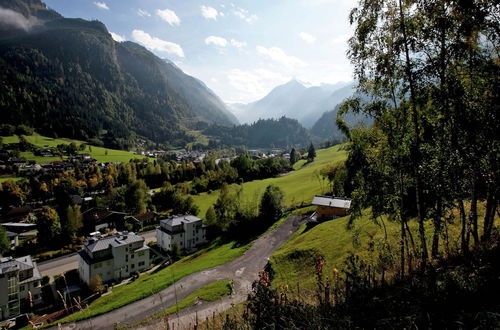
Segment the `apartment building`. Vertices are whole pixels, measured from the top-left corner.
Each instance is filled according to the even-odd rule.
[[[135,272],[141,272],[148,268],[150,264],[150,250],[148,246],[144,245],[144,238],[131,232],[120,232],[103,237],[98,232],[91,234],[90,238],[84,243],[84,248],[78,251],[79,257],[79,270],[80,278],[88,284],[96,275],[100,276],[103,282],[119,281],[128,277]]]
[[[41,290],[41,274],[36,264],[32,259],[30,255],[18,258],[0,258],[0,320],[14,317],[25,311],[30,311],[31,308],[42,303]]]
[[[160,226],[157,227],[156,233],[158,246],[167,251],[171,251],[174,245],[177,244],[180,249],[189,250],[194,250],[200,245],[206,242],[206,229],[202,219],[192,215],[182,215],[178,216],[174,216],[166,219],[160,220]]]

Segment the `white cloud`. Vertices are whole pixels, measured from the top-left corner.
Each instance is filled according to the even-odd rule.
[[[300,32],[299,35],[299,37],[303,40],[308,43],[314,43],[316,41],[316,37],[305,32]]]
[[[226,74],[230,85],[234,88],[237,93],[233,98],[230,102],[242,102],[244,103],[253,101],[266,95],[273,88],[290,80],[290,77],[262,68],[251,70],[233,69]]]
[[[100,8],[102,9],[109,10],[109,8],[106,3],[102,2],[94,2],[94,6],[95,5]]]
[[[235,7],[234,4],[231,4],[235,9],[232,10],[233,15],[234,15],[239,18],[246,21],[246,22],[251,23],[258,19],[258,16],[254,14],[249,14],[249,11],[245,9],[239,7]]]
[[[114,40],[118,42],[122,42],[126,40],[124,36],[118,34],[110,31],[111,32],[109,32]]]
[[[151,14],[147,11],[143,9],[138,9],[137,12],[138,15],[144,17],[151,17]]]
[[[233,39],[230,40],[231,45],[237,48],[241,48],[247,46],[247,43],[245,42],[240,41]]]
[[[2,25],[8,25],[28,31],[35,26],[43,23],[36,18],[37,17],[31,16],[27,18],[21,14],[15,11],[9,9],[5,9],[0,7],[0,21]]]
[[[281,48],[276,47],[266,48],[260,45],[256,47],[257,52],[260,54],[270,58],[270,59],[287,67],[291,69],[301,68],[307,66],[307,63],[300,59],[296,57],[287,55]]]
[[[176,14],[175,12],[169,9],[165,9],[163,10],[157,9],[156,11],[156,15],[160,17],[163,20],[170,24],[171,26],[176,25],[180,25],[181,20],[180,19]]]
[[[134,40],[149,49],[176,55],[180,57],[184,57],[184,53],[182,47],[175,43],[167,41],[154,37],[147,33],[141,30],[134,29],[132,32],[132,36]]]
[[[205,6],[203,5],[200,7],[201,9],[202,16],[208,19],[212,19],[216,20],[218,15],[219,15],[218,11],[214,8],[209,6]]]
[[[227,41],[225,38],[214,36],[210,36],[205,39],[205,44],[209,45],[212,44],[216,46],[222,47],[226,47],[227,45]]]

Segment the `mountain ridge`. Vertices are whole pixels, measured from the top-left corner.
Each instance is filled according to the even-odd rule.
[[[238,122],[217,95],[197,79],[185,74],[177,67],[164,61],[142,46],[131,42],[115,42],[103,23],[75,18],[64,18],[46,7],[40,0],[0,0],[1,14],[5,13],[16,19],[0,25],[0,81],[4,87],[0,92],[0,112],[5,124],[25,124],[33,127],[45,135],[75,138],[119,148],[129,148],[141,140],[147,140],[153,145],[158,143],[168,146],[183,146],[192,140],[188,131],[202,123],[232,126]],[[37,23],[27,28],[22,24],[24,19]]]

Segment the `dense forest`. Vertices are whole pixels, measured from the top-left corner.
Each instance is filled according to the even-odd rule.
[[[264,148],[281,148],[295,146],[304,146],[308,145],[310,141],[310,137],[309,132],[296,120],[282,117],[278,119],[260,119],[253,123],[230,127],[225,127],[214,125],[204,130],[204,134],[212,138],[212,145],[219,146],[238,146],[245,145],[249,147]]]
[[[2,24],[0,31],[0,80],[3,87],[0,91],[0,110],[3,122],[16,125],[25,124],[33,127],[42,134],[75,138],[122,149],[128,148],[136,143],[139,138],[170,146],[183,146],[192,139],[185,131],[199,122],[215,123],[229,125],[237,123],[236,119],[225,109],[225,105],[201,82],[186,75],[171,63],[160,59],[144,48],[132,42],[115,43],[103,23],[96,21],[88,21],[80,19],[67,19],[48,9],[40,1],[2,1],[2,7],[20,11],[28,19],[37,14],[39,24],[28,30]]]

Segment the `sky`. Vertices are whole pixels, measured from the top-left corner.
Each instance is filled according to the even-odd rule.
[[[352,33],[347,16],[357,0],[201,0],[70,0],[44,0],[47,6],[67,17],[78,17],[86,19],[97,19],[105,24],[116,41],[134,41],[144,46],[161,58],[169,58],[185,72],[200,79],[227,103],[248,103],[262,98],[275,87],[292,79],[296,79],[308,85],[314,85],[352,80],[352,68],[346,56],[347,42]]]

